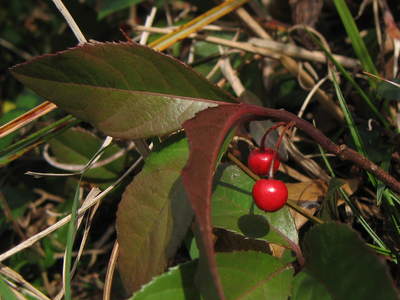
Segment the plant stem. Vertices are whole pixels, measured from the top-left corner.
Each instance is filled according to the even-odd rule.
[[[250,121],[258,120],[273,119],[289,123],[291,122],[295,122],[295,126],[299,129],[305,132],[327,151],[337,156],[341,159],[351,161],[383,182],[395,192],[400,193],[400,182],[390,175],[377,165],[356,151],[347,147],[346,145],[337,145],[328,138],[318,129],[306,120],[302,119],[291,113],[282,109],[280,110],[271,109],[249,104],[240,104],[242,107],[238,109],[235,123],[242,123]]]
[[[263,149],[265,149],[265,140],[267,136],[271,131],[276,129],[280,127],[281,126],[288,124],[284,122],[279,122],[279,123],[267,129],[261,140],[260,144],[260,148]]]
[[[274,149],[274,153],[270,169],[269,174],[269,178],[273,178],[273,168],[278,152],[280,146],[283,138],[287,130],[288,131],[289,129],[289,139],[291,136],[291,131],[293,127],[295,124],[295,122],[292,122],[288,124],[281,122],[277,124],[279,125],[282,124],[282,125],[286,125],[282,132],[281,133],[279,138],[276,144]]]

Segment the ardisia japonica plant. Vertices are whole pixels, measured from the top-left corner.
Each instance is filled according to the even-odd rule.
[[[218,189],[213,188],[213,180],[218,162],[227,145],[224,141],[233,128],[253,120],[273,120],[289,124],[286,128],[295,126],[305,132],[327,151],[345,160],[350,160],[383,182],[394,191],[400,192],[400,183],[377,165],[347,146],[335,144],[310,123],[285,110],[275,110],[241,102],[217,87],[189,67],[161,53],[134,43],[90,43],[52,55],[45,55],[15,67],[11,71],[23,84],[78,118],[91,123],[106,134],[117,139],[129,139],[134,140],[169,134],[184,127],[190,151],[186,154],[179,137],[159,145],[149,157],[143,170],[126,190],[117,217],[118,240],[120,247],[119,268],[127,293],[133,293],[153,277],[163,272],[165,264],[153,263],[172,257],[190,225],[192,216],[185,204],[184,192],[180,187],[180,174],[195,217],[194,233],[200,254],[194,283],[205,299],[224,298],[229,285],[224,287],[224,272],[215,254],[211,227],[230,228],[233,224],[218,225],[218,220],[212,221],[211,199]],[[292,277],[296,269],[291,263],[295,260],[305,276],[314,278],[311,261],[325,257],[312,255],[315,240],[308,240],[305,254],[299,247],[297,238],[285,236],[290,222],[286,221],[284,227],[272,228],[282,222],[282,215],[275,221],[262,214],[256,213],[249,202],[238,216],[236,232],[259,239],[265,236],[267,240],[293,251],[296,255],[278,259],[283,264],[273,271]],[[158,238],[152,241],[150,232],[140,241],[131,237],[143,221],[149,227],[164,226],[156,231],[165,231],[163,244]],[[287,198],[284,182],[270,179],[264,179],[254,185],[272,193],[266,186],[265,182],[281,189],[273,195],[282,204]],[[147,176],[155,167],[160,171],[156,186],[146,184]],[[325,236],[333,242],[343,227],[335,224],[326,224],[327,229],[336,233]],[[258,206],[265,210],[275,211],[277,207],[264,209],[256,189],[254,198]],[[170,156],[171,151],[178,153],[179,159],[174,162],[159,158]],[[390,280],[382,275],[380,279],[386,282],[387,293],[394,293]],[[290,294],[291,279],[278,289]],[[141,258],[141,265],[136,265],[138,256],[150,255],[147,263]],[[260,272],[259,284],[271,275]],[[143,203],[137,201],[142,192],[146,195]],[[137,243],[148,246],[142,249],[135,250]],[[159,76],[144,76],[150,70]],[[165,218],[169,219],[167,227],[161,220]],[[356,234],[348,232],[350,239],[354,239]],[[374,255],[365,249],[363,255],[370,255]],[[164,69],[168,76],[156,71]],[[160,210],[160,204],[170,208]],[[363,287],[366,293],[372,292],[367,287]],[[244,197],[240,191],[236,196],[232,197]],[[164,200],[160,203],[157,199],[160,195]],[[160,215],[163,211],[167,214],[161,219]],[[183,90],[182,81],[188,82]],[[371,281],[377,277],[371,274]],[[247,175],[238,173],[240,178]],[[285,210],[285,218],[290,218]],[[366,272],[361,268],[356,272]],[[375,261],[377,267],[382,263]],[[168,176],[168,182],[163,183]]]
[[[387,164],[372,161],[367,156],[350,113],[334,76],[333,80],[341,108],[332,102],[341,122],[345,119],[357,146],[357,152],[344,144],[338,145],[311,123],[286,110],[267,108],[233,96],[184,63],[152,48],[129,41],[114,43],[90,42],[54,54],[42,55],[12,68],[11,73],[28,88],[71,115],[51,129],[42,129],[48,134],[83,121],[91,124],[98,130],[114,140],[133,140],[141,155],[134,168],[144,159],[143,168],[126,187],[118,208],[116,224],[117,236],[113,256],[118,262],[118,271],[127,296],[134,299],[310,299],[398,299],[398,293],[387,266],[377,254],[385,255],[394,264],[398,263],[398,248],[387,244],[372,230],[342,188],[344,182],[336,178],[324,152],[351,162],[367,173],[373,186],[381,190],[392,225],[397,224],[400,184],[387,170]],[[321,154],[332,176],[325,181],[291,182],[277,170],[286,162],[277,155],[284,140],[289,140],[295,127],[321,148]],[[260,147],[250,153],[246,167],[230,151],[230,143],[241,127],[248,128],[260,121],[269,121],[274,123],[263,130]],[[337,210],[339,193],[371,239],[368,244],[348,225],[340,224]],[[41,142],[33,138],[8,147],[1,153],[0,164],[4,165]],[[72,242],[67,247],[63,282],[67,299],[71,299],[70,277],[72,257]],[[75,221],[91,206],[86,201],[79,211],[77,195],[72,210],[69,237],[73,242]],[[189,259],[171,267],[178,250],[184,250]],[[266,138],[281,129],[277,140],[267,147]],[[93,171],[88,164],[79,175],[80,180]],[[116,145],[107,146],[94,155],[93,162],[97,164],[97,155]],[[287,66],[289,58],[279,54],[282,65]],[[298,229],[308,221],[309,226],[299,235]],[[0,255],[1,261],[9,258],[11,254]],[[322,91],[318,90],[318,97],[325,97]],[[235,5],[231,10],[242,4],[232,0]],[[306,200],[298,203],[304,193]]]

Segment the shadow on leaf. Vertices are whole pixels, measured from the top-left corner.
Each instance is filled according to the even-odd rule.
[[[241,216],[238,220],[238,226],[239,228],[246,237],[253,238],[260,238],[265,236],[269,233],[270,229],[269,223],[268,222],[265,218],[256,216],[251,214]]]

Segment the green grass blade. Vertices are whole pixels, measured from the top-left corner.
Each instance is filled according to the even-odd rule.
[[[71,210],[71,218],[69,224],[67,237],[67,241],[65,253],[64,272],[64,282],[65,300],[71,300],[71,273],[72,257],[72,253],[75,235],[76,227],[76,213],[78,209],[79,197],[79,192],[81,184],[82,179],[86,170],[89,169],[96,157],[103,152],[104,152],[107,147],[101,147],[93,156],[86,166],[81,175],[75,192],[73,204]]]
[[[388,172],[389,167],[390,165],[392,154],[394,150],[390,148],[383,156],[381,164],[381,168],[385,171]],[[386,188],[386,183],[385,185],[382,181],[378,180],[377,185],[377,205],[379,205],[381,201],[383,193],[384,192]]]
[[[379,247],[383,249],[388,250],[388,248],[379,237],[373,230],[362,216],[361,214],[353,204],[347,196],[342,188],[338,188],[341,193],[345,201],[349,206],[356,217],[357,219],[366,231],[376,243]],[[325,154],[325,152],[323,148],[319,145],[318,145],[320,152],[325,163],[331,174],[331,176],[336,176]]]
[[[333,70],[332,71],[331,69],[334,82],[335,89],[340,105],[345,116],[346,121],[356,145],[358,152],[362,155],[366,157],[367,157],[367,155],[362,141],[353,119],[346,103],[344,99],[339,86],[336,80]],[[373,185],[376,186],[377,183],[376,178],[369,173],[367,173]]]
[[[74,241],[75,231],[76,212],[78,207],[79,197],[79,191],[81,182],[83,175],[82,174],[77,186],[71,211],[71,219],[69,225],[67,237],[67,241],[65,253],[64,272],[64,282],[65,300],[71,300],[71,279],[70,275],[72,259],[72,250]]]
[[[38,131],[26,138],[12,145],[1,152],[0,153],[0,167],[5,165],[9,163],[40,144],[46,142],[55,136],[82,122],[70,115]]]
[[[7,284],[1,275],[0,276],[0,299],[18,300],[17,296],[13,293],[11,289]]]
[[[396,202],[396,203],[400,205],[400,197],[394,193],[394,192],[390,190],[389,192],[390,192],[391,199]]]
[[[388,123],[379,111],[377,107],[372,103],[368,97],[360,87],[355,81],[353,78],[333,56],[323,45],[314,35],[313,33],[308,30],[306,26],[304,26],[305,29],[308,33],[320,47],[334,64],[338,70],[342,73],[346,80],[348,80],[368,105],[371,109],[377,116],[384,126],[389,130],[390,130],[390,126]]]
[[[396,262],[396,255],[394,254],[389,250],[380,248],[380,247],[367,243],[367,245],[377,253],[380,254],[384,255],[389,256]]]
[[[393,201],[390,195],[390,193],[388,189],[386,189],[383,194],[383,197],[382,202],[389,218],[391,220],[393,228],[397,235],[398,239],[400,239],[400,229],[399,225],[400,219],[400,214]]]
[[[335,4],[344,26],[353,46],[355,52],[362,65],[363,69],[375,75],[379,75],[365,45],[361,37],[357,27],[345,1],[343,0],[334,0]],[[371,87],[376,88],[377,84],[372,78],[368,78]]]

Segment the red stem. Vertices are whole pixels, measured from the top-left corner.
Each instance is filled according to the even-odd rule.
[[[291,136],[291,130],[295,124],[295,122],[291,122],[288,124],[287,124],[283,122],[278,123],[280,124],[282,123],[286,125],[279,137],[278,141],[275,146],[274,151],[272,162],[269,173],[269,178],[273,178],[273,171],[274,163],[278,154],[278,151],[283,138],[286,132],[287,131],[289,130]]]
[[[267,129],[260,143],[260,149],[264,150],[265,148],[265,140],[267,136],[271,131],[276,129],[281,126],[288,124],[284,122],[279,122],[279,123]]]

